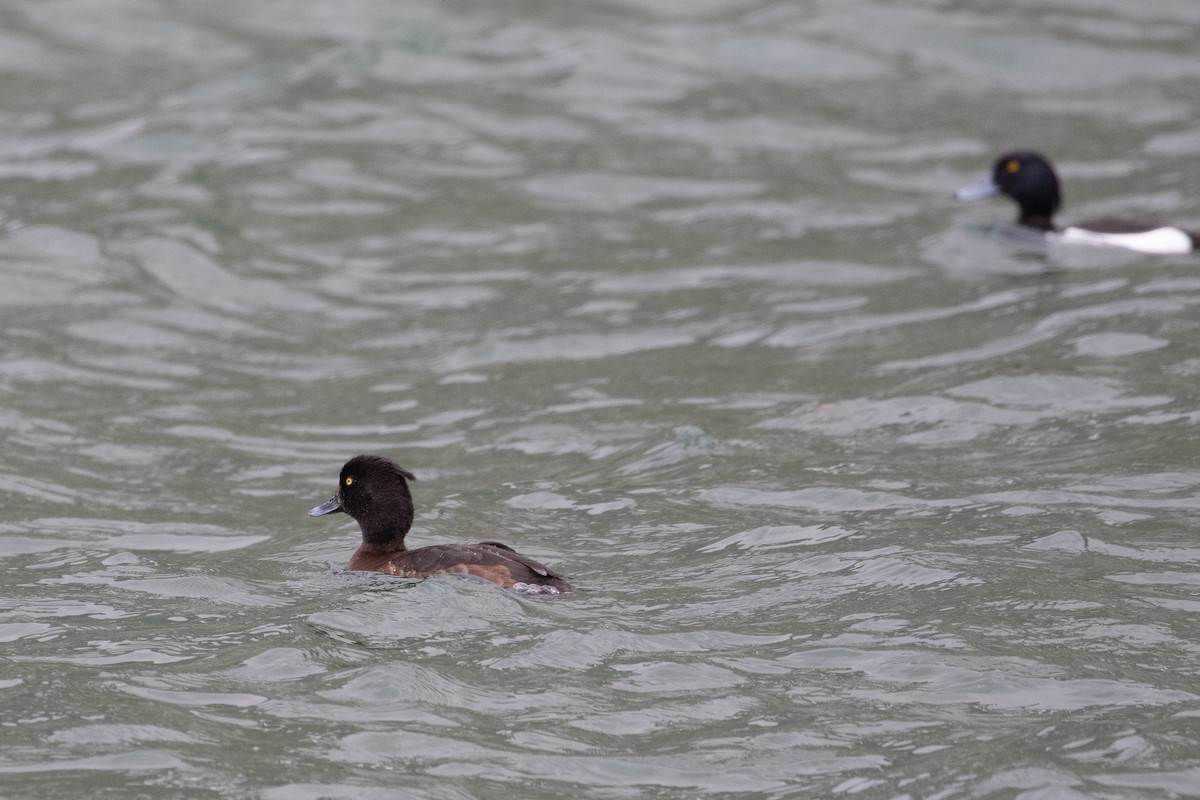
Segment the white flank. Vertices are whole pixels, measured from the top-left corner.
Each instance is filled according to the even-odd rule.
[[[1191,252],[1193,247],[1190,237],[1180,229],[1166,226],[1138,233],[1102,233],[1074,227],[1067,227],[1055,236],[1059,241],[1070,243],[1116,246],[1140,252],[1155,254],[1178,254]]]

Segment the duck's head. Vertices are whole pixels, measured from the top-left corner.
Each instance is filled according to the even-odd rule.
[[[983,179],[960,189],[955,196],[960,200],[972,200],[996,194],[1003,194],[1013,199],[1020,207],[1019,224],[1044,230],[1053,230],[1052,217],[1062,203],[1058,179],[1052,166],[1047,159],[1033,151],[1012,151],[1002,155],[995,161],[991,174]]]
[[[411,527],[414,517],[414,507],[407,481],[416,480],[413,475],[385,457],[374,455],[359,455],[348,461],[341,469],[336,492],[329,501],[310,510],[309,515],[314,517],[339,512],[347,513],[359,523],[365,543],[382,544],[398,539],[402,540]]]

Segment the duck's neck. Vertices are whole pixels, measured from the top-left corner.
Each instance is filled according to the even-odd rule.
[[[411,527],[414,516],[412,505],[403,505],[388,513],[371,515],[369,519],[359,520],[362,537],[360,551],[376,553],[394,553],[406,551],[405,538]]]
[[[403,537],[395,538],[381,542],[375,542],[369,541],[364,537],[356,553],[359,554],[387,554],[391,555],[399,553],[408,552]]]
[[[1031,213],[1024,213],[1019,217],[1018,224],[1023,226],[1046,232],[1055,231],[1056,228],[1049,214]]]

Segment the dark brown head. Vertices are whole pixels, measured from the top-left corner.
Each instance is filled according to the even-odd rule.
[[[403,547],[403,540],[413,523],[414,507],[407,481],[416,479],[413,475],[389,459],[374,455],[358,455],[344,465],[339,476],[338,489],[331,500],[310,510],[309,516],[318,516],[339,512],[346,512],[360,525],[364,543],[376,545],[398,543]]]

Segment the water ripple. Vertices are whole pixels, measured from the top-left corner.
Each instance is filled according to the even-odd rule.
[[[50,0],[7,7],[0,37],[0,180],[0,437],[3,441],[0,597],[5,793],[21,797],[465,798],[516,795],[532,798],[1132,796],[1149,800],[1194,794],[1200,483],[1194,462],[1197,279],[1195,257],[1018,244],[991,231],[1013,213],[1004,202],[957,205],[950,195],[994,158],[996,120],[1019,121],[1059,166],[1069,204],[1062,217],[1147,214],[1196,228],[1194,103],[1196,3],[1053,0],[1035,10],[975,4],[770,3],[736,0],[484,5],[348,0],[339,4]],[[418,470],[416,543],[499,538],[569,573],[579,592],[549,599],[450,575],[412,581],[342,569],[360,534],[349,518],[313,523],[303,511],[329,496],[338,466],[355,452],[382,452]]]

